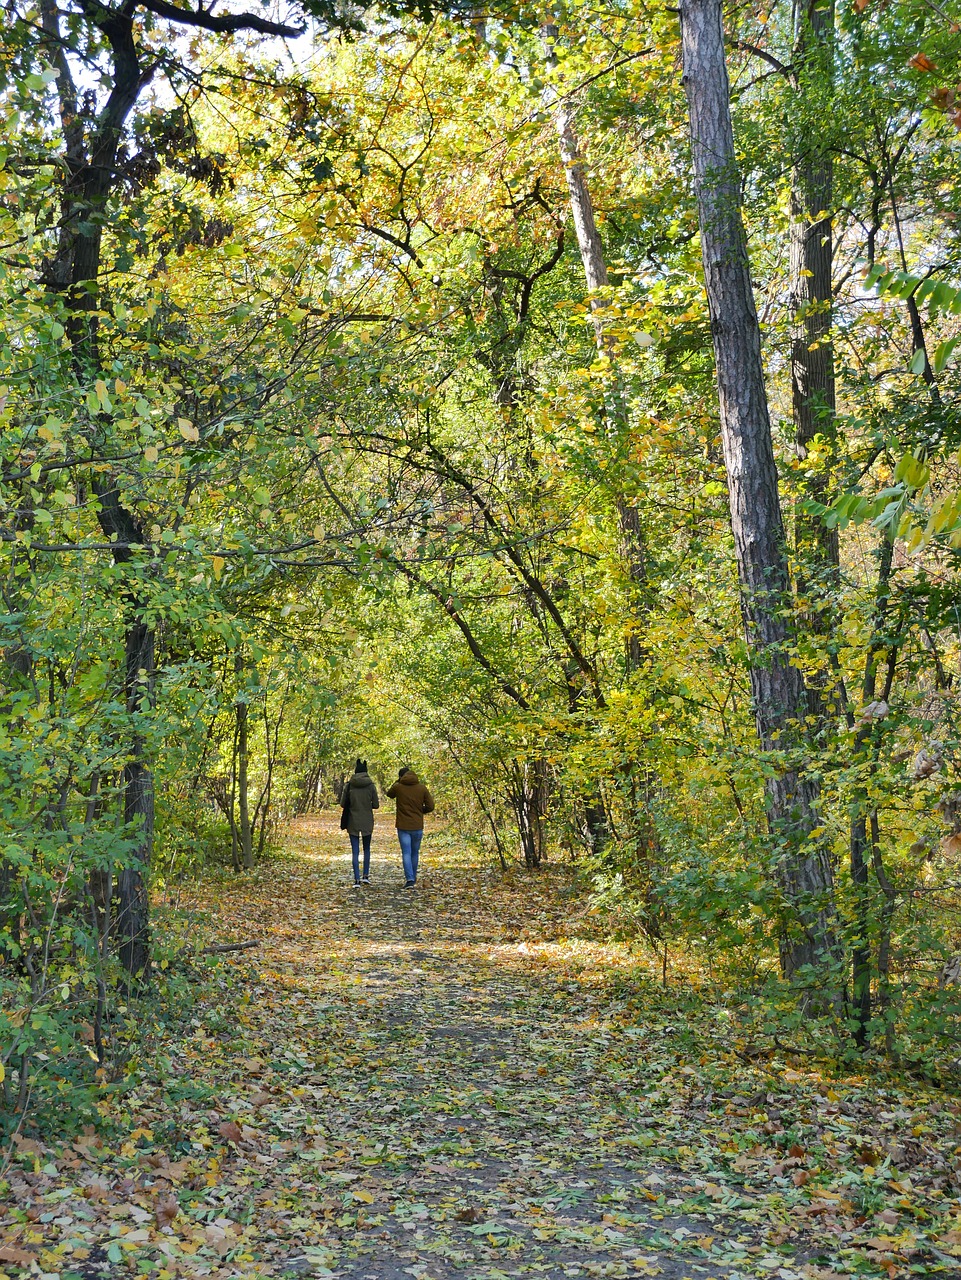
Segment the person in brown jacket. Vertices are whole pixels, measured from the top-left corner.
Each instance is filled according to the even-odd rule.
[[[416,884],[419,855],[423,835],[424,815],[434,811],[435,803],[430,792],[413,771],[403,766],[399,772],[398,779],[385,794],[396,801],[396,827],[402,855],[406,888],[412,888]]]

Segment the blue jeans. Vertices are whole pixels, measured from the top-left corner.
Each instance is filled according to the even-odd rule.
[[[408,830],[398,829],[397,833],[401,849],[406,883],[416,883],[420,848],[423,837],[423,829],[417,830]]]
[[[355,882],[359,882],[361,878],[359,867],[360,841],[362,837],[364,854],[363,865],[363,876],[366,880],[369,876],[372,833],[363,833],[362,836],[349,833],[352,855],[353,873]]]

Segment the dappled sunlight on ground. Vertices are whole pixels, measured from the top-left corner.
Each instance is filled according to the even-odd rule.
[[[594,1276],[803,1280],[949,1273],[961,1251],[954,1103],[931,1090],[906,1098],[880,1081],[826,1081],[816,1069],[746,1060],[692,992],[662,992],[653,979],[657,961],[622,944],[607,944],[568,867],[507,874],[475,864],[441,831],[425,840],[423,886],[405,891],[390,827],[377,827],[371,889],[355,890],[337,815],[321,815],[293,827],[290,854],[245,877],[212,876],[182,888],[182,898],[213,943],[258,942],[258,949],[228,954],[182,1028],[158,1052],[155,1073],[119,1101],[110,1120],[131,1136],[114,1144],[90,1137],[62,1151],[25,1147],[9,1178],[19,1217],[8,1247],[34,1259],[33,1272],[84,1280],[117,1276],[249,1278],[314,1275],[333,1280],[588,1280]]]

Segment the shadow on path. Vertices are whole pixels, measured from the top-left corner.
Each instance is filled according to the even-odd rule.
[[[428,838],[422,886],[404,890],[398,860],[374,858],[370,889],[350,888],[349,860],[332,818],[299,823],[292,842],[301,858],[272,867],[261,876],[261,890],[222,905],[225,926],[263,932],[265,944],[250,991],[251,1031],[260,1031],[265,1051],[245,1065],[255,1086],[287,1076],[292,1089],[258,1109],[258,1123],[308,1142],[307,1151],[291,1152],[289,1189],[315,1216],[312,1226],[276,1211],[281,1203],[273,1185],[257,1200],[266,1225],[274,1213],[273,1244],[289,1247],[288,1271],[309,1273],[318,1266],[357,1280],[523,1276],[663,1276],[667,1280],[748,1274],[710,1259],[711,1222],[664,1208],[664,1189],[673,1176],[665,1163],[642,1158],[657,1136],[653,1117],[640,1117],[631,1091],[643,1069],[643,1043],[624,1040],[610,1020],[609,997],[590,986],[600,945],[585,938],[564,941],[565,966],[553,964],[571,905],[567,876],[556,871],[514,889],[500,875],[450,861],[433,866]],[[269,1012],[280,990],[296,1035],[272,1044]]]

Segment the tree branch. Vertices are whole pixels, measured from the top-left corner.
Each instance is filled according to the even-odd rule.
[[[365,231],[395,246],[408,256],[419,267],[423,267],[423,262],[409,243],[401,240],[388,231],[371,226],[365,223],[360,223]]]
[[[172,22],[200,28],[217,33],[229,33],[244,30],[251,30],[261,34],[289,38],[296,38],[304,34],[306,26],[295,27],[267,20],[250,13],[215,15],[202,9],[186,10],[164,0],[140,0],[144,8],[157,16]]]
[[[784,63],[765,50],[751,43],[736,39],[729,39],[729,43],[736,49],[749,53],[764,60],[777,72],[793,82],[793,76],[794,70],[793,66]]]

